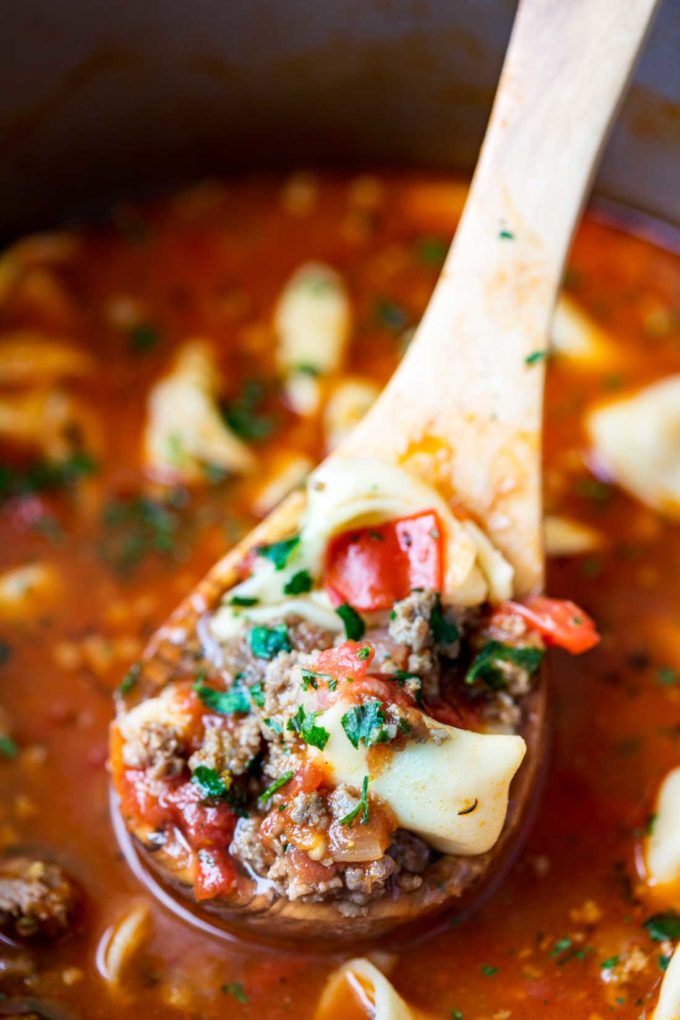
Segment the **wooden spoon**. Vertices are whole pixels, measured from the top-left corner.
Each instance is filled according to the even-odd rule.
[[[434,485],[447,498],[455,497],[473,514],[515,568],[517,597],[541,590],[545,576],[541,532],[541,428],[544,364],[551,316],[570,240],[605,136],[656,5],[656,0],[586,0],[521,0],[492,115],[462,220],[427,310],[405,358],[375,405],[333,458],[374,457],[399,464]],[[453,903],[470,903],[482,895],[519,843],[538,774],[546,722],[545,674],[530,697],[523,728],[529,752],[513,784],[510,808],[502,836],[490,852],[478,858],[443,857],[420,890],[377,900],[364,918],[342,918],[333,905],[291,902],[255,885],[242,899],[209,903],[232,927],[257,931],[266,936],[369,937],[422,917]],[[142,660],[137,700],[190,673],[201,646],[196,626],[238,579],[238,567],[253,547],[294,533],[306,496],[295,492],[217,565],[153,638]],[[190,896],[191,877],[150,843],[150,832],[139,827],[132,832],[154,867]]]

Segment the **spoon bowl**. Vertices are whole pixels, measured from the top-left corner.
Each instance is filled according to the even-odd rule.
[[[550,320],[569,243],[598,154],[655,7],[655,0],[630,0],[624,12],[608,0],[556,4],[547,0],[522,0],[491,119],[465,211],[430,304],[401,365],[372,409],[329,461],[373,458],[399,467],[465,509],[514,569],[514,598],[541,592],[545,579],[541,527],[541,429],[543,378]],[[547,731],[547,678],[545,667],[522,702],[520,730],[528,752],[511,785],[509,806],[500,837],[489,851],[470,856],[443,854],[427,867],[420,887],[377,899],[348,916],[333,902],[305,902],[280,896],[269,881],[250,874],[230,896],[209,899],[201,905],[232,928],[265,939],[311,939],[328,943],[375,938],[407,925],[427,924],[443,908],[470,909],[489,893],[520,845],[538,785]],[[243,578],[243,565],[254,550],[295,533],[306,504],[305,494],[295,492],[217,565],[154,636],[140,663],[135,688],[120,707],[122,715],[173,683],[195,676],[215,652],[205,623],[226,592]],[[191,897],[193,875],[185,860],[168,853],[148,825],[126,822],[147,864],[183,895]],[[112,758],[115,773],[118,754],[113,727]]]

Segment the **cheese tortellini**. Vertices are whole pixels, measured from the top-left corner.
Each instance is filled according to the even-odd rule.
[[[331,974],[329,978],[314,1016],[314,1020],[337,1020],[340,1016],[354,1017],[365,1016],[367,1020],[426,1020],[425,1014],[406,1004],[383,973],[366,958],[357,958],[347,962]]]
[[[661,513],[676,520],[680,520],[680,373],[648,386],[636,393],[593,410],[587,417],[587,427],[596,455],[604,470],[610,474],[616,482],[644,503]]]

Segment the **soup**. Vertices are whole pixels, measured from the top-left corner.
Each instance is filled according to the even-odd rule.
[[[231,940],[152,894],[111,814],[106,748],[115,692],[134,690],[136,659],[153,631],[219,556],[308,474],[372,401],[398,361],[428,300],[465,195],[465,186],[427,175],[327,176],[300,174],[283,181],[260,179],[208,183],[143,206],[120,205],[105,224],[17,241],[0,262],[0,550],[1,842],[7,855],[0,883],[2,1013],[22,1011],[47,1016],[267,1016],[362,1015],[359,992],[319,1005],[328,977],[352,953],[314,954],[309,947],[272,948]],[[527,845],[495,896],[470,917],[435,923],[429,939],[380,945],[377,961],[408,1006],[431,1017],[605,1016],[650,1016],[678,933],[679,884],[654,880],[654,837],[669,823],[658,789],[680,757],[680,547],[671,488],[659,485],[668,469],[657,439],[673,432],[653,425],[660,406],[671,420],[677,391],[665,392],[680,368],[680,265],[672,253],[593,215],[586,218],[576,239],[557,317],[546,394],[545,493],[550,593],[577,601],[598,622],[602,643],[581,660],[550,654],[555,738],[546,784]],[[316,273],[336,294],[346,344],[333,360],[309,365],[283,353],[276,312],[286,285],[302,271]],[[194,418],[180,434],[165,427],[164,393],[172,413],[183,397],[167,380],[198,355],[200,378],[209,380],[210,429]],[[357,971],[355,992],[372,979]]]

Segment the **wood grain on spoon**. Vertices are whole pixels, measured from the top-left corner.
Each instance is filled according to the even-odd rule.
[[[516,596],[542,589],[544,569],[541,535],[541,427],[544,366],[550,320],[569,244],[598,155],[656,4],[654,0],[631,0],[623,6],[606,0],[523,0],[516,20],[491,119],[463,217],[430,304],[405,358],[375,406],[332,458],[373,457],[400,464],[460,504],[476,518],[515,569]],[[143,659],[141,692],[176,677],[186,646],[194,641],[197,622],[237,580],[237,570],[250,549],[294,532],[306,497],[296,492],[217,565],[153,639]],[[513,796],[505,830],[472,883],[475,896],[517,842],[538,769],[545,714],[545,682],[536,690],[523,731],[530,752],[513,785]],[[346,920],[348,934],[371,934],[421,912],[441,907],[449,893],[419,904],[409,895],[372,905],[369,918]],[[277,904],[280,922],[317,925],[324,920],[324,904]]]

